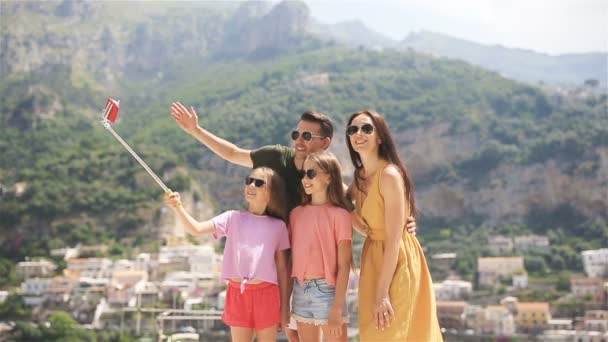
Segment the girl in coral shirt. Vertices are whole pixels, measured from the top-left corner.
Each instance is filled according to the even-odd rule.
[[[292,304],[292,316],[297,322],[298,334],[301,341],[320,341],[322,333],[328,341],[347,341],[346,323],[348,319],[345,307],[345,300],[351,263],[352,237],[351,210],[353,205],[345,199],[340,168],[337,159],[330,152],[322,152],[309,155],[304,162],[302,173],[302,183],[306,194],[303,205],[292,210],[290,217],[292,249],[292,273],[293,281]]]
[[[172,208],[189,233],[193,235],[213,234],[215,238],[227,237],[223,259],[222,276],[228,283],[226,303],[222,319],[231,329],[232,341],[251,341],[256,334],[258,341],[276,341],[278,323],[285,326],[289,321],[289,279],[287,264],[287,250],[290,246],[286,222],[287,215],[285,185],[281,177],[270,168],[262,167],[253,170],[245,182],[244,193],[248,210],[228,211],[208,221],[198,222],[183,209],[178,192],[166,195],[164,202]]]

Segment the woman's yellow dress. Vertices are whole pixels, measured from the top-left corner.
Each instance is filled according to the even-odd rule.
[[[398,263],[389,290],[391,303],[395,312],[395,318],[390,327],[382,331],[376,329],[376,323],[373,314],[375,303],[377,284],[382,269],[384,253],[384,241],[386,236],[384,199],[380,193],[380,176],[388,163],[384,162],[377,171],[368,190],[367,198],[363,199],[361,192],[357,191],[356,202],[356,212],[367,226],[367,236],[362,250],[359,289],[359,330],[361,342],[372,341],[406,341],[419,342],[442,341],[442,337],[437,318],[435,298],[431,277],[422,248],[415,236],[405,231],[399,249]],[[409,209],[406,209],[406,217],[409,217]]]

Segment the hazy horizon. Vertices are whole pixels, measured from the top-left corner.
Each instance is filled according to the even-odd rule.
[[[509,48],[523,49],[552,55],[576,53],[608,52],[608,1],[600,0],[561,0],[557,1],[539,0],[528,2],[521,0],[508,1],[488,0],[434,0],[430,1],[418,0],[379,0],[375,1],[351,0],[304,0],[308,5],[314,18],[326,24],[334,24],[345,21],[360,20],[369,28],[392,39],[400,41],[412,32],[427,31],[435,32],[487,45],[499,45]],[[538,18],[543,20],[540,25]]]

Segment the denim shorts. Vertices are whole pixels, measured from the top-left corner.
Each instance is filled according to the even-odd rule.
[[[302,283],[295,278],[293,282],[292,303],[292,317],[299,322],[317,325],[327,325],[329,316],[335,297],[335,287],[329,284],[323,279],[304,280]],[[343,309],[343,322],[348,322],[348,318],[346,310],[346,302]]]

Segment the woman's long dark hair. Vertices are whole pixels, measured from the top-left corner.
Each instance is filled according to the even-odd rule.
[[[329,202],[333,205],[351,211],[354,209],[352,203],[347,199],[345,195],[341,173],[341,169],[337,159],[331,152],[325,151],[314,153],[307,156],[305,160],[309,160],[315,163],[319,168],[319,169],[328,174],[330,178],[330,182],[327,189],[327,197]],[[311,195],[304,194],[303,204],[310,204],[312,199]]]
[[[381,142],[378,153],[380,158],[386,160],[397,167],[403,179],[405,187],[405,197],[408,203],[411,215],[416,217],[417,211],[414,195],[414,185],[411,177],[404,163],[397,152],[396,147],[389,128],[383,116],[376,112],[371,110],[364,110],[352,114],[348,121],[347,127],[351,125],[353,120],[360,115],[366,115],[371,119],[377,135]],[[363,170],[363,164],[359,154],[354,149],[347,135],[346,140],[351,160],[355,169],[354,176],[355,184],[358,190],[363,192],[361,184],[363,180],[362,172]]]

